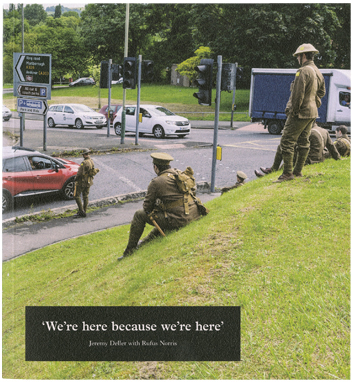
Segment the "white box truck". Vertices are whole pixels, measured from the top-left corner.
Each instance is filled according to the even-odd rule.
[[[290,96],[290,86],[295,77],[296,69],[266,69],[252,68],[249,108],[249,114],[253,122],[261,122],[268,130],[270,134],[280,134],[284,126],[286,119],[285,108]],[[325,80],[326,93],[322,100],[322,106],[318,109],[319,115],[317,121],[318,125],[333,131],[340,125],[345,125],[350,133],[351,113],[350,103],[351,95],[351,89],[350,70],[328,69],[319,69]]]

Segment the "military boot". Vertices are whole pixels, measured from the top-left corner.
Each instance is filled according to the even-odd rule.
[[[297,162],[296,160],[295,166],[293,172],[294,175],[298,177],[302,176],[301,172],[303,168],[307,158],[309,150],[309,148],[299,148],[298,151]]]
[[[287,174],[283,173],[277,180],[272,183],[279,183],[285,181],[293,180],[294,179],[294,175],[292,174]]]

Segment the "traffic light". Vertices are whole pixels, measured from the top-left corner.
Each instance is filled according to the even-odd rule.
[[[112,64],[112,81],[116,81],[120,79],[122,76],[122,66],[117,64]]]
[[[109,65],[108,61],[103,61],[101,62],[100,79],[100,88],[109,88]]]
[[[236,68],[235,64],[229,63],[222,64],[221,88],[221,91],[232,91],[235,87]]]
[[[207,105],[211,106],[212,92],[212,79],[213,65],[214,59],[201,59],[199,66],[195,67],[195,70],[199,73],[199,77],[195,80],[199,88],[199,92],[192,95],[197,98],[199,104],[203,105]]]
[[[123,88],[126,89],[135,89],[136,87],[136,58],[132,57],[126,57],[124,58],[123,77]]]
[[[151,82],[153,80],[154,70],[154,62],[150,60],[143,60],[142,65],[143,63],[142,70],[142,79],[147,82]]]

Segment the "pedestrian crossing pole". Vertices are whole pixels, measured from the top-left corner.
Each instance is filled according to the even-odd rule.
[[[219,114],[220,106],[221,92],[221,88],[222,66],[222,56],[217,56],[217,66],[218,66],[216,86],[216,94],[215,113],[214,128],[213,151],[212,163],[211,182],[211,192],[214,193],[215,191],[215,180],[216,172],[217,150],[218,132]]]

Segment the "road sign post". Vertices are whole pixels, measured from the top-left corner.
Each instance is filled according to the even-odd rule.
[[[23,134],[25,123],[24,113],[30,113],[44,115],[43,138],[43,148],[46,152],[46,114],[48,107],[46,100],[51,100],[51,54],[21,53],[13,53],[13,77],[14,83],[13,94],[18,97],[17,109],[20,114],[20,145],[23,146]]]

